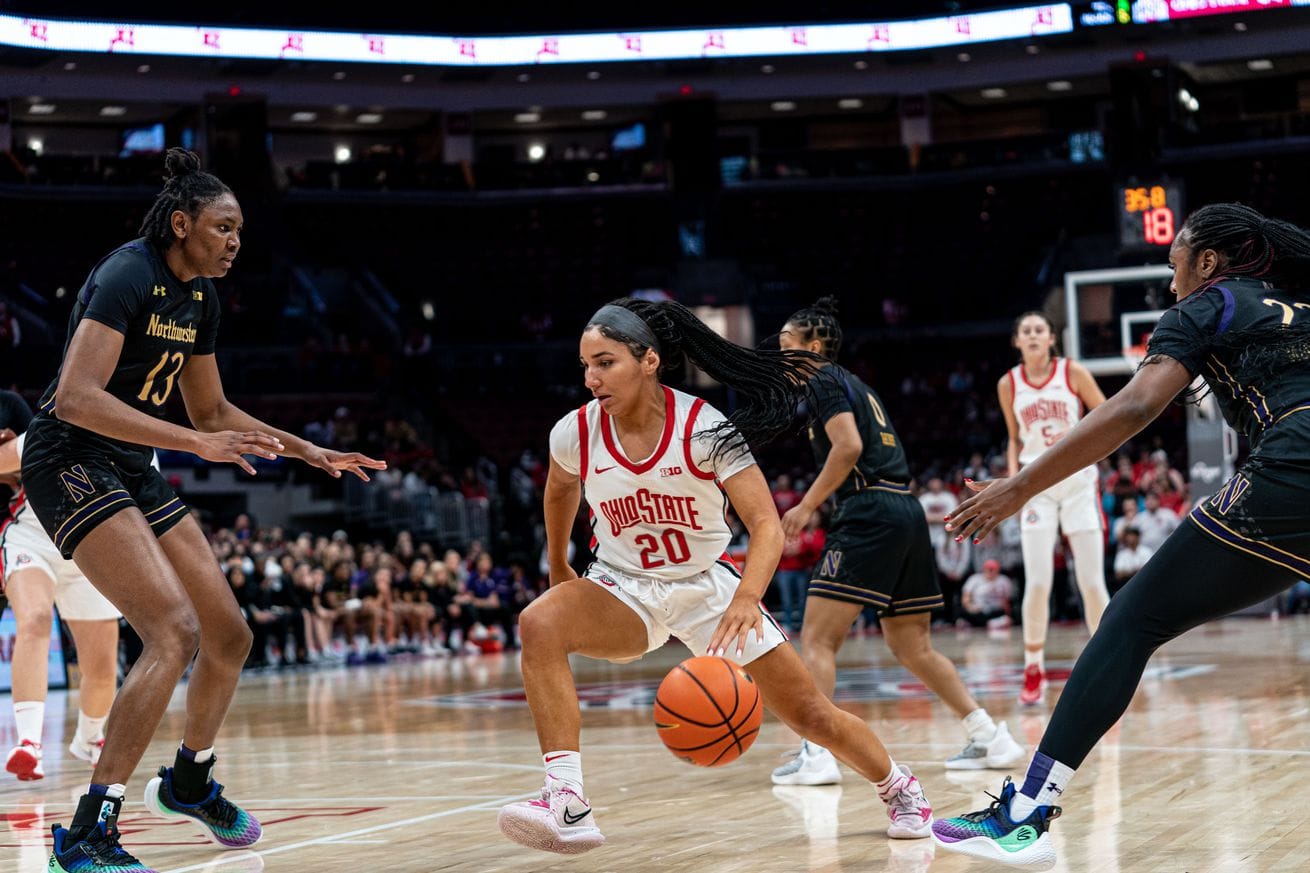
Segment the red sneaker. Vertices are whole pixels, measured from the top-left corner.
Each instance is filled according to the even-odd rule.
[[[1040,705],[1043,701],[1046,688],[1046,679],[1045,674],[1041,667],[1036,664],[1030,664],[1024,669],[1023,684],[1019,697],[1020,703],[1026,706]]]

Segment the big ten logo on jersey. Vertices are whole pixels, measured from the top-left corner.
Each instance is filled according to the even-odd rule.
[[[882,444],[886,447],[894,448],[896,445],[896,439],[894,434],[884,431],[880,431],[880,436]]]
[[[96,489],[82,465],[78,464],[67,470],[61,472],[60,477],[62,482],[75,502],[79,503],[96,493]]]
[[[681,475],[683,474],[683,469],[679,466],[672,466],[670,467],[663,467],[659,468],[659,475],[663,478]]]
[[[167,288],[163,285],[153,285],[152,296],[167,297]]]
[[[1226,515],[1236,502],[1243,496],[1250,486],[1250,481],[1240,474],[1238,474],[1228,481],[1210,500],[1210,505],[1216,508],[1220,515]]]

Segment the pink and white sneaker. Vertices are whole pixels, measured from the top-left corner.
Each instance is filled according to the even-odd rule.
[[[101,737],[93,741],[82,740],[79,736],[75,736],[69,747],[70,754],[77,758],[90,764],[93,768],[98,764],[104,744],[104,738]]]
[[[882,797],[891,820],[887,833],[890,839],[922,839],[931,836],[932,809],[925,797],[919,782],[906,765],[897,765],[903,777],[894,782],[888,791]]]
[[[501,808],[498,817],[498,825],[503,834],[514,842],[530,848],[562,854],[580,854],[601,846],[606,840],[596,825],[594,814],[588,801],[560,782],[548,776],[539,799],[509,804]]]
[[[44,772],[42,762],[42,748],[40,743],[29,740],[23,740],[20,744],[12,749],[8,756],[5,769],[16,776],[21,781],[35,781],[44,778]]]

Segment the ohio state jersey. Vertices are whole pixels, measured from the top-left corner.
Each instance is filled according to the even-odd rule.
[[[1082,401],[1070,385],[1067,359],[1054,357],[1051,375],[1042,384],[1032,384],[1027,379],[1022,364],[1013,367],[1008,373],[1013,391],[1013,410],[1021,443],[1020,464],[1032,463],[1081,419],[1083,412]]]
[[[687,578],[703,572],[725,556],[731,535],[725,516],[727,498],[720,483],[756,463],[748,450],[742,449],[711,458],[714,436],[705,432],[726,418],[703,400],[663,386],[666,405],[665,426],[658,446],[648,458],[634,462],[623,453],[612,419],[595,400],[560,419],[550,434],[550,455],[561,468],[580,477],[591,516],[594,552],[599,560],[625,572],[671,580]]]

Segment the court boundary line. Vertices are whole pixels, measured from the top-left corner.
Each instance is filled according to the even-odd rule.
[[[338,834],[334,834],[261,850],[249,850],[262,857],[317,845],[331,845],[337,841],[421,823],[463,813],[477,811],[515,801],[537,797],[539,792],[533,792],[507,796],[462,807],[372,826]],[[165,873],[184,873],[220,867],[225,864],[238,863],[243,859],[235,855],[225,862],[221,856],[204,862],[160,872]]]

